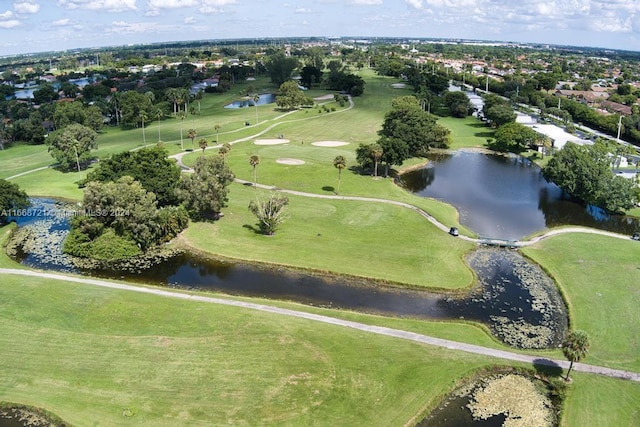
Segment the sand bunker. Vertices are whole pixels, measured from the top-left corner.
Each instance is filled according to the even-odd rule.
[[[325,100],[330,100],[334,99],[334,95],[332,94],[329,94],[325,95],[313,98],[313,99],[318,101]]]
[[[405,88],[406,86],[406,84],[402,83],[395,83],[390,85],[394,88],[395,88],[402,89],[400,88]]]
[[[326,147],[336,147],[348,145],[350,144],[348,142],[338,141],[318,141],[312,143],[313,146]]]
[[[297,159],[289,158],[280,158],[276,160],[276,163],[288,165],[301,165],[305,164],[305,161]]]
[[[258,139],[254,141],[255,146],[256,145],[272,145],[285,144],[291,142],[287,139],[282,138],[277,138],[275,139]]]

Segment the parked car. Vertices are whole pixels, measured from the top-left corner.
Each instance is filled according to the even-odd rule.
[[[453,236],[459,236],[459,232],[457,228],[458,227],[451,227],[449,231],[449,234]]]
[[[640,232],[636,232],[632,235],[632,239],[638,241],[640,241]]]

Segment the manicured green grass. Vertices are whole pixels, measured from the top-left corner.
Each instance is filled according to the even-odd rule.
[[[83,196],[83,190],[78,187],[78,182],[86,177],[87,171],[63,173],[55,169],[48,168],[18,177],[11,180],[11,182],[16,184],[30,196],[36,197],[43,196],[75,200],[81,200]]]
[[[184,233],[184,238],[192,245],[199,249],[239,259],[262,261],[410,284],[415,286],[453,289],[467,287],[472,283],[472,273],[462,260],[463,255],[472,248],[472,244],[456,239],[437,229],[414,211],[405,208],[367,202],[322,200],[290,196],[289,218],[274,236],[265,237],[255,231],[256,218],[246,209],[251,199],[264,192],[245,186],[233,185],[228,208],[224,209],[224,218],[214,223],[193,223]]]
[[[42,145],[30,145],[23,143],[17,143],[0,151],[0,179],[4,179],[30,170],[51,165],[55,162],[47,150],[46,146]]]
[[[323,324],[248,310],[42,279],[5,276],[0,291],[2,328],[0,332],[0,399],[45,408],[75,425],[206,425],[215,424],[360,425],[400,425],[437,404],[440,396],[473,370],[495,364],[494,360]],[[640,384],[574,373],[574,383],[565,406],[564,426],[590,425],[591,420],[599,420],[596,425],[631,425],[636,416]],[[433,323],[447,328],[453,325]],[[132,417],[122,416],[130,411]]]
[[[462,119],[451,117],[444,117],[439,119],[438,123],[446,127],[451,130],[452,143],[450,149],[455,150],[462,148],[487,148],[487,138],[491,138],[495,131],[474,117],[467,117]]]
[[[581,374],[572,374],[573,381],[564,408],[561,425],[569,427],[600,426],[623,426],[628,427],[637,426],[640,418],[640,384],[636,382],[618,380],[604,377]]]
[[[243,309],[185,301],[40,279],[5,276],[0,291],[2,328],[0,332],[0,399],[41,407],[53,412],[74,425],[198,425],[227,424],[259,425],[270,424],[307,425],[402,425],[429,405],[434,405],[437,396],[459,378],[491,362],[482,358],[312,322]],[[133,418],[122,417],[125,410],[133,411]]]
[[[596,235],[571,233],[556,236],[523,250],[525,254],[541,264],[556,280],[567,300],[570,313],[571,326],[576,329],[583,329],[589,334],[591,341],[591,350],[585,362],[598,365],[640,371],[640,309],[640,243],[633,241],[628,241]]]

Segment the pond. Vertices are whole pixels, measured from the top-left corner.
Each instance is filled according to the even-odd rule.
[[[37,90],[42,86],[36,86],[18,90],[12,96],[8,96],[7,99],[15,99],[26,100],[34,98],[33,93]],[[81,89],[85,86],[89,84],[94,82],[94,79],[89,77],[83,77],[85,78],[71,79],[68,82],[74,84]],[[60,89],[61,84],[57,82],[51,85],[56,89]]]
[[[238,100],[224,106],[224,108],[229,108],[233,109],[251,107],[255,106],[256,103],[251,99],[247,99],[243,100]],[[274,103],[276,100],[276,94],[266,93],[268,94],[259,94],[259,100],[257,101],[257,105],[264,105]]]
[[[449,295],[423,291],[379,286],[361,279],[328,277],[289,270],[210,260],[188,253],[176,256],[154,267],[138,273],[99,271],[83,271],[74,267],[72,260],[62,253],[61,245],[68,230],[68,214],[54,214],[56,208],[61,212],[68,212],[52,199],[32,199],[34,204],[30,212],[44,214],[40,219],[35,215],[13,218],[21,225],[32,227],[38,237],[20,257],[20,261],[32,267],[75,272],[95,276],[183,288],[216,291],[232,294],[294,301],[315,306],[345,309],[377,314],[428,319],[467,319],[485,323],[498,338],[516,347],[542,348],[556,346],[564,334],[567,322],[566,310],[553,283],[541,270],[514,251],[485,249],[478,250],[469,257],[468,262],[480,279],[479,285],[467,294],[454,298]]]
[[[429,161],[427,166],[402,175],[400,184],[410,191],[421,196],[441,200],[458,208],[461,223],[483,237],[516,240],[543,229],[563,225],[580,225],[632,235],[640,226],[640,219],[621,215],[610,215],[595,206],[584,206],[573,200],[555,184],[546,182],[539,167],[528,160],[518,156],[505,156],[472,152],[459,151],[453,154],[433,154],[428,157]]]

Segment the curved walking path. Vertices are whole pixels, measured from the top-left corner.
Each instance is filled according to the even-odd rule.
[[[181,299],[213,304],[219,304],[304,319],[391,337],[463,352],[492,357],[507,360],[549,366],[559,366],[566,369],[570,366],[566,360],[553,360],[537,356],[522,354],[433,337],[412,332],[380,326],[371,325],[307,312],[236,300],[196,295],[161,289],[144,287],[109,281],[28,270],[0,268],[0,274],[8,274],[43,278],[78,283],[107,288],[150,294],[158,296]],[[640,382],[640,373],[609,368],[579,363],[574,363],[574,370],[584,372]]]
[[[303,192],[295,190],[282,189],[277,187],[260,184],[255,184],[256,187],[268,190],[305,197],[326,199],[360,201],[389,204],[398,206],[413,210],[425,218],[442,231],[448,232],[450,228],[439,221],[424,210],[409,203],[394,200],[357,196],[348,196],[321,194]],[[585,227],[573,226],[575,227],[564,227],[550,230],[540,235],[534,237],[528,240],[520,240],[513,242],[513,246],[519,247],[531,245],[549,237],[560,234],[569,233],[586,233],[597,234],[626,240],[630,240],[630,236],[613,232]],[[458,238],[469,242],[480,243],[484,240],[461,235]],[[241,184],[254,186],[254,182],[238,179],[236,177],[235,181]]]

